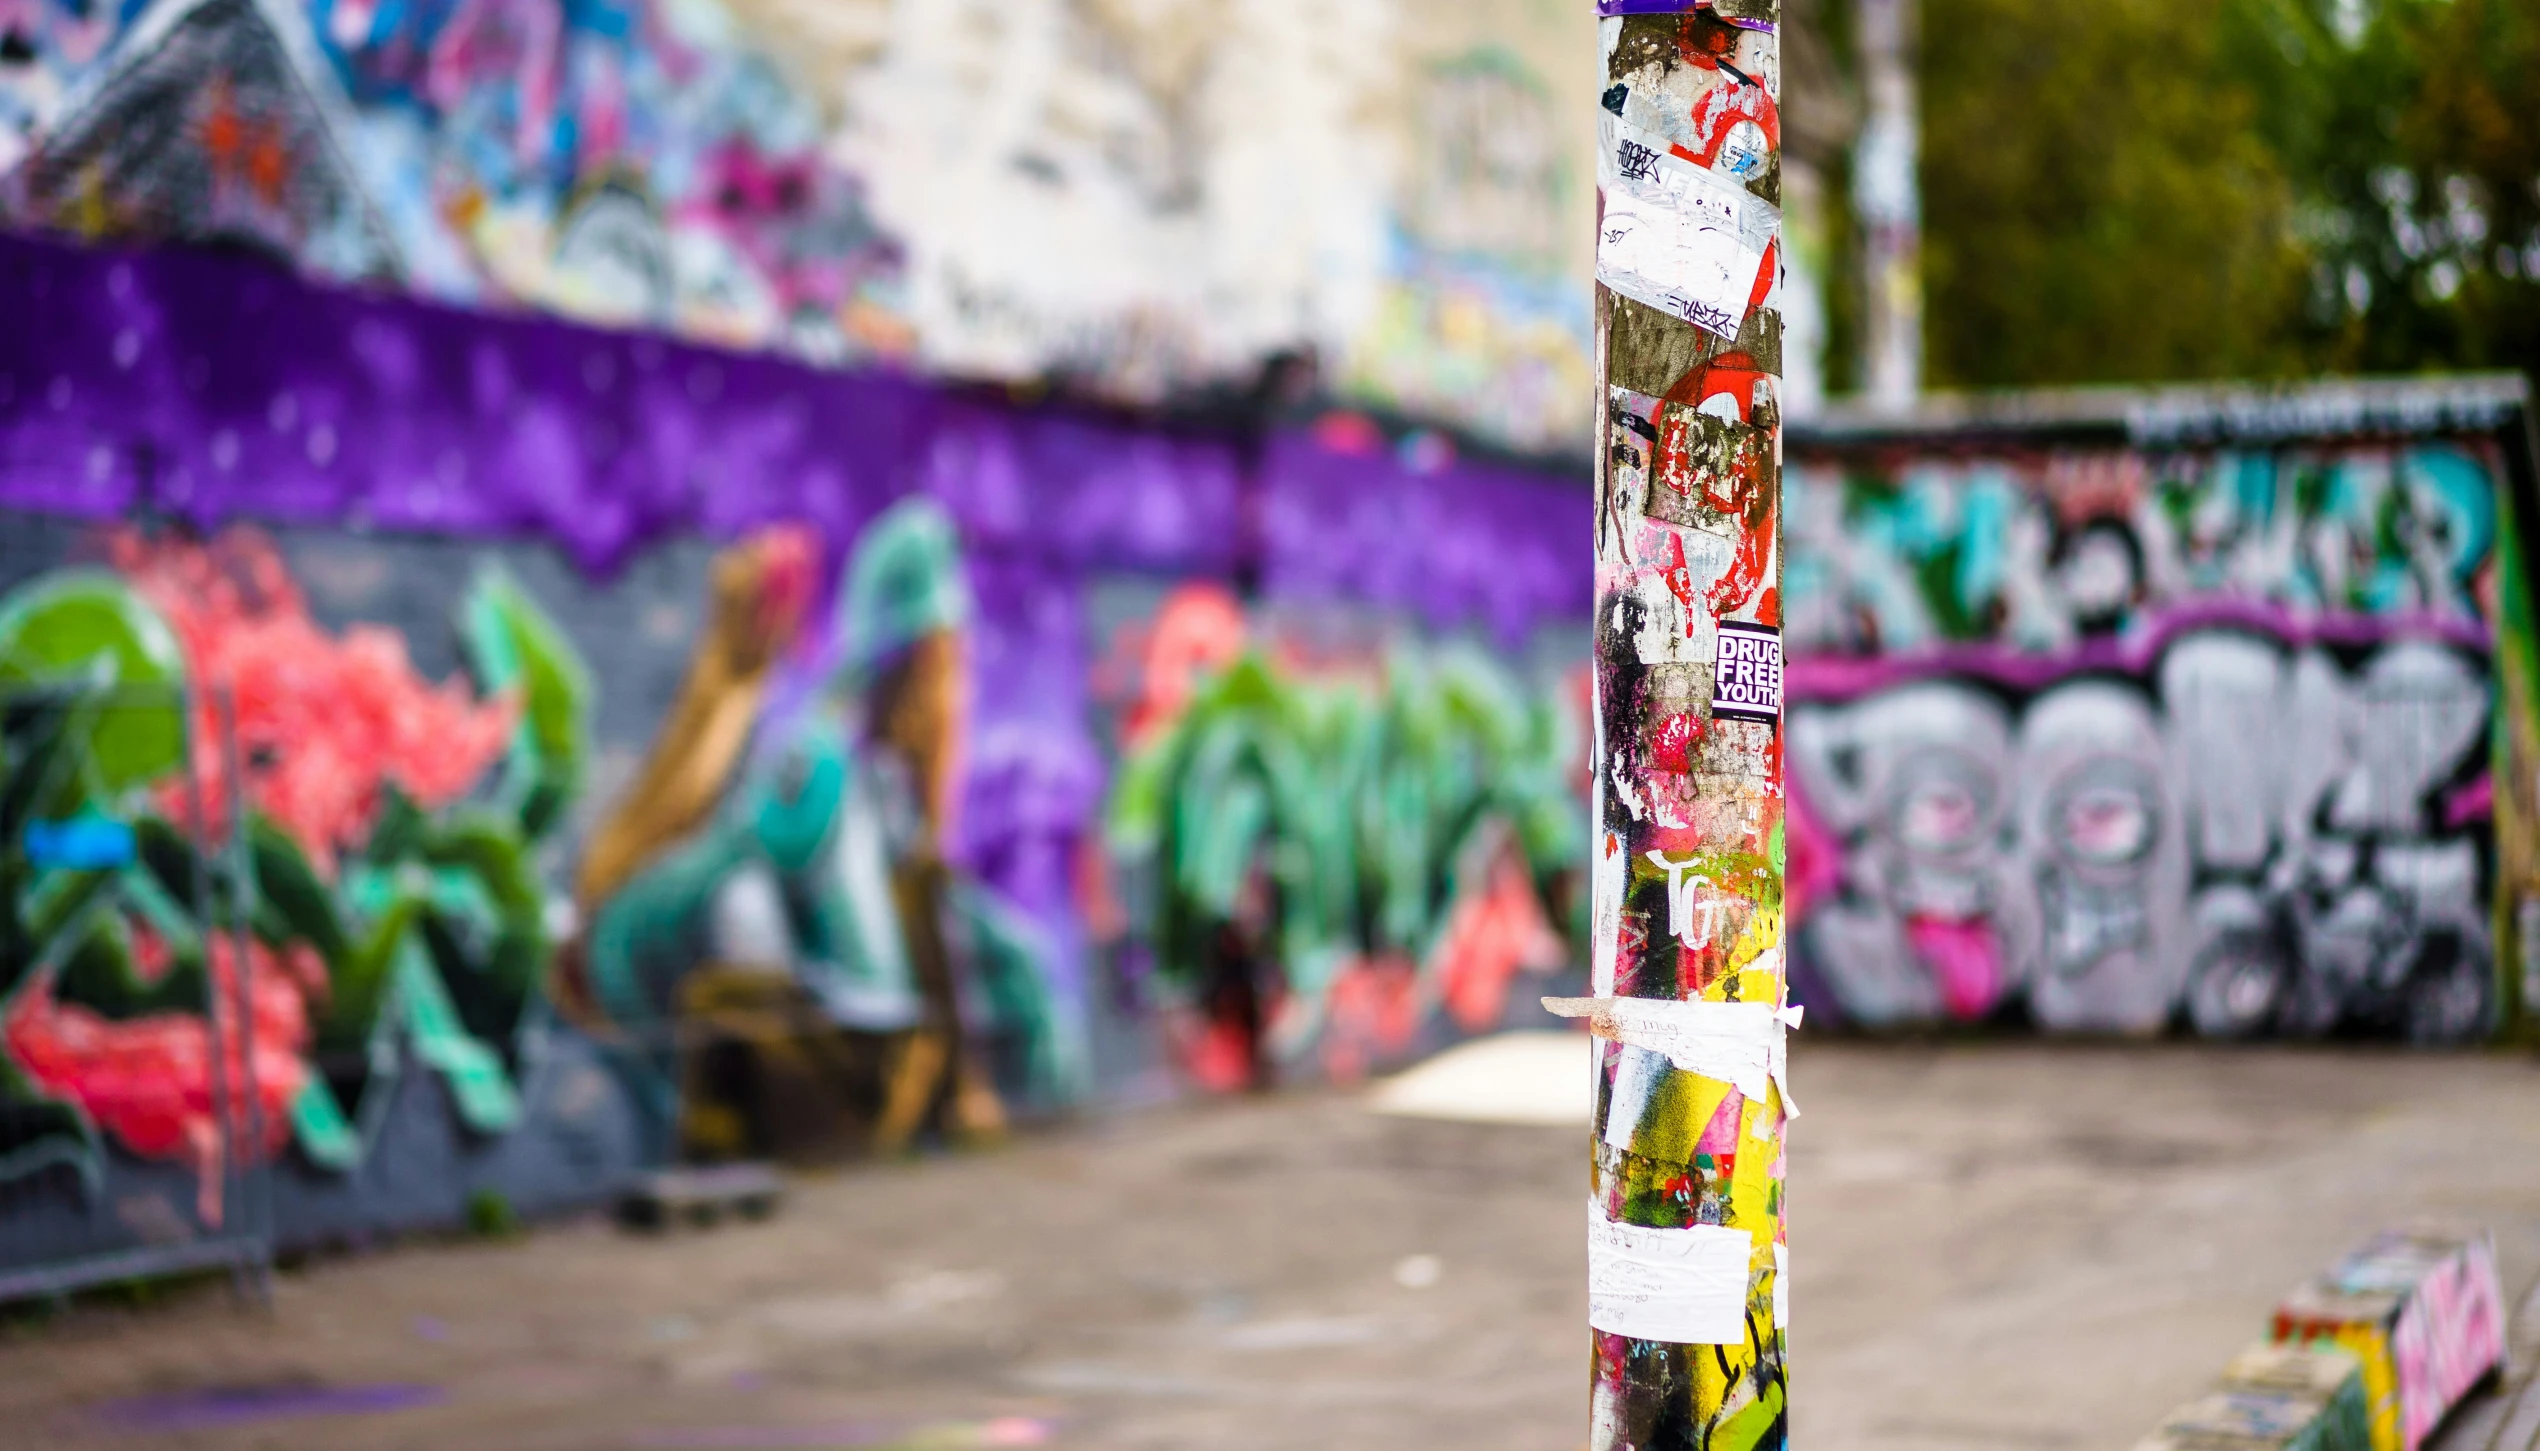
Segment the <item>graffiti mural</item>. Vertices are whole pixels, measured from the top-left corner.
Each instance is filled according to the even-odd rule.
[[[762,0],[10,0],[0,7],[0,224],[111,243],[174,239],[264,252],[320,277],[490,308],[525,309],[826,364],[886,361],[966,378],[1044,379],[1116,401],[1155,402],[1253,381],[1268,359],[1313,357],[1333,391],[1534,452],[1576,444],[1589,424],[1585,150],[1553,123],[1576,37],[1533,6],[1350,0],[1239,13],[1213,0],[1029,0],[1003,5],[837,0],[815,24]]]
[[[1409,194],[1398,204],[1372,317],[1348,336],[1340,357],[1342,388],[1358,397],[1453,425],[1505,445],[1550,452],[1584,440],[1583,406],[1593,400],[1591,291],[1574,247],[1591,230],[1577,214],[1593,158],[1572,154],[1553,119],[1560,99],[1546,72],[1548,37],[1531,33],[1527,17],[1424,14],[1410,32],[1437,48],[1419,54],[1411,78]]]
[[[806,681],[788,707],[779,688],[791,652],[820,638],[809,619],[815,541],[786,529],[743,543],[716,562],[712,611],[676,701],[631,787],[586,846],[576,890],[590,923],[580,986],[608,1035],[641,1061],[639,1084],[665,1128],[680,1111],[681,1050],[669,1028],[729,1028],[730,1052],[751,1077],[746,1102],[687,1063],[685,1147],[711,1155],[782,1151],[773,1123],[780,1112],[817,1120],[798,1080],[835,1068],[829,1138],[842,1130],[893,1153],[930,1127],[970,1139],[1001,1134],[1006,1122],[991,1046],[1006,1048],[1020,1093],[1041,1109],[1078,1101],[1090,1087],[1078,1004],[1059,1001],[1046,947],[1022,915],[944,859],[951,810],[961,790],[972,600],[950,520],[932,504],[906,503],[861,535],[845,572],[825,677]],[[791,1094],[764,1080],[782,1070],[796,1078]],[[841,1037],[805,1031],[806,1023],[834,1025]]]
[[[530,307],[828,361],[906,351],[906,326],[895,314],[898,254],[866,213],[856,182],[822,155],[825,119],[714,7],[638,0],[586,7],[522,0],[420,6],[362,0],[164,0],[109,6],[26,0],[0,15],[17,59],[0,69],[0,217],[94,239],[177,238],[258,249],[330,278],[403,286],[444,300]]]
[[[2271,1329],[2276,1343],[2334,1345],[2359,1360],[2370,1446],[2376,1451],[2415,1451],[2429,1443],[2447,1418],[2504,1359],[2507,1315],[2490,1237],[2425,1225],[2381,1234],[2341,1259],[2330,1271],[2299,1286],[2277,1307]]]
[[[1257,1087],[1302,1069],[1352,1081],[1453,1034],[1492,1032],[1532,1004],[1517,982],[1574,968],[1584,927],[1583,865],[1573,806],[1585,782],[1584,662],[1521,673],[1472,643],[1440,642],[1362,614],[1245,610],[1219,585],[1182,585],[1120,626],[1104,669],[1120,758],[1107,809],[1107,848],[1088,915],[1102,922],[1127,982],[1156,985],[1178,1057],[1196,1082],[1215,1088]]]
[[[2438,1043],[2482,1037],[2514,1010],[2495,931],[2499,601],[2524,588],[2499,562],[2513,437],[2462,429],[2429,437],[2283,438],[2247,447],[2139,448],[2051,444],[1969,456],[1963,449],[1819,455],[1791,471],[1793,889],[1803,900],[1801,939],[1827,1005],[1868,1026],[1979,1022],[2018,1013],[2053,1031],[2149,1033],[2181,1022],[2210,1037],[2373,1031]]]
[[[54,863],[18,885],[22,914],[5,1016],[11,1092],[27,1131],[0,1151],[26,1165],[103,1152],[100,1135],[139,1158],[183,1158],[214,1184],[206,1124],[218,1076],[179,988],[245,977],[258,1031],[243,1073],[267,1131],[256,1151],[348,1172],[373,1151],[407,1041],[473,1133],[500,1136],[520,1124],[519,1045],[525,1027],[559,1013],[601,1043],[654,1136],[652,1156],[894,1149],[933,1129],[975,1136],[1002,1130],[1007,1095],[1036,1110],[1078,1100],[1090,1087],[1076,1005],[1054,1001],[1044,942],[1014,908],[944,860],[940,842],[960,781],[970,595],[949,521],[913,505],[867,529],[831,588],[816,535],[785,528],[748,539],[714,559],[704,629],[649,754],[580,843],[554,843],[578,862],[571,897],[550,886],[539,859],[575,812],[591,747],[592,674],[561,630],[498,565],[482,564],[451,619],[468,677],[434,682],[416,672],[397,627],[317,625],[281,549],[253,529],[201,540],[120,530],[102,540],[107,569],[48,571],[7,596],[5,677],[55,691],[13,708],[9,796],[42,823],[112,823],[139,844],[119,869]],[[193,683],[191,719],[81,713],[81,681]],[[246,809],[243,865],[217,839],[236,798]],[[206,930],[180,910],[200,880],[218,905]],[[225,925],[248,927],[243,970]],[[814,603],[835,596],[838,619],[812,620]],[[161,741],[195,742],[190,763]]]
[[[18,923],[5,1016],[17,1120],[41,1131],[0,1149],[22,1164],[74,1156],[92,1178],[105,1139],[136,1155],[185,1159],[211,1202],[220,1173],[211,1108],[224,1067],[265,1129],[250,1151],[270,1155],[290,1143],[315,1164],[349,1169],[366,1156],[398,1059],[380,1049],[388,1035],[409,1035],[472,1129],[501,1133],[519,1119],[512,1048],[541,988],[551,928],[530,858],[577,788],[584,695],[579,663],[526,598],[495,573],[473,583],[459,628],[476,684],[422,679],[392,631],[321,629],[269,540],[241,531],[204,543],[125,530],[110,537],[110,569],[56,572],[7,595],[3,677],[35,693],[14,717],[6,790],[28,819],[13,823],[18,839],[42,823],[92,822],[124,834],[129,851],[85,861],[13,856]],[[206,1051],[207,1027],[178,1009],[204,975],[253,1004],[255,1052],[223,1066]],[[129,704],[99,716],[91,698],[141,684],[180,690],[153,714]],[[243,853],[226,850],[221,826],[244,808]],[[212,903],[208,919],[179,909],[196,900]]]
[[[814,369],[633,334],[309,284],[237,251],[116,252],[0,237],[0,282],[31,326],[0,335],[0,860],[12,916],[0,941],[0,1264],[66,1241],[21,1226],[75,1224],[101,1252],[133,1242],[113,1204],[159,1196],[208,1230],[243,1160],[268,1177],[272,1237],[289,1246],[465,1221],[483,1196],[529,1213],[599,1202],[650,1165],[737,1157],[815,1160],[989,1140],[1018,1122],[1128,1096],[1377,1071],[1449,1038],[1530,1016],[1524,982],[1575,970],[1584,696],[1562,645],[1586,581],[1559,541],[1589,527],[1585,492],[1353,413],[1258,438],[987,400],[871,371]],[[163,693],[150,711],[100,714],[98,691]]]

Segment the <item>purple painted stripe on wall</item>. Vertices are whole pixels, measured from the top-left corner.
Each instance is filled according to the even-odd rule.
[[[466,537],[545,538],[593,574],[610,572],[648,544],[686,533],[724,539],[776,520],[808,521],[841,540],[895,498],[920,491],[945,502],[980,558],[1010,557],[1076,575],[1124,571],[1226,577],[1237,567],[1244,462],[1231,438],[1064,409],[1010,407],[904,374],[825,370],[527,316],[490,316],[397,297],[312,285],[251,258],[181,248],[120,253],[3,236],[0,243],[0,459],[0,506],[103,519],[148,509],[207,526],[242,518]],[[1461,461],[1420,474],[1389,454],[1347,458],[1299,436],[1274,439],[1253,479],[1269,528],[1262,571],[1270,589],[1399,606],[1438,624],[1478,623],[1507,637],[1585,617],[1590,580],[1564,547],[1588,531],[1587,491],[1571,480]]]
[[[2037,691],[2065,678],[2094,673],[2146,674],[2172,642],[2196,632],[2227,630],[2259,635],[2295,649],[2312,644],[2371,646],[2405,638],[2436,641],[2486,654],[2495,649],[2494,629],[2483,621],[2430,611],[2375,615],[2298,612],[2270,602],[2210,598],[2165,611],[2118,635],[2096,638],[2050,653],[1980,642],[1878,656],[1795,655],[1787,666],[1788,698],[1794,702],[1840,702],[1919,680],[1953,676],[1987,681],[2023,691]]]

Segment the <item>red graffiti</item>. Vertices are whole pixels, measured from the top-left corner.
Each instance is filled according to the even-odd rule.
[[[1124,743],[1132,751],[1178,720],[1202,682],[1243,654],[1249,640],[1249,627],[1240,602],[1224,587],[1211,583],[1193,583],[1176,589],[1159,611],[1153,624],[1125,641],[1131,658],[1113,667],[1128,676],[1133,695],[1123,727]]]
[[[1696,469],[1691,461],[1693,422],[1682,412],[1671,413],[1662,432],[1659,475],[1681,493],[1691,494],[1698,484],[1704,505],[1740,521],[1745,526],[1729,568],[1711,586],[1704,600],[1714,617],[1726,616],[1762,600],[1761,623],[1779,624],[1778,590],[1767,588],[1777,530],[1774,442],[1769,428],[1755,426],[1760,403],[1769,400],[1770,377],[1748,353],[1725,353],[1689,373],[1668,393],[1668,403],[1693,408],[1719,396],[1733,400],[1748,428],[1741,432],[1727,470]]]
[[[1753,124],[1761,134],[1766,149],[1777,155],[1781,146],[1777,103],[1757,75],[1737,63],[1736,50],[1745,33],[1711,15],[1695,12],[1684,17],[1678,45],[1679,55],[1690,65],[1721,74],[1727,83],[1709,86],[1689,112],[1696,145],[1672,147],[1676,155],[1706,167],[1714,166],[1740,123]]]
[[[1727,570],[1712,584],[1705,599],[1715,618],[1728,616],[1756,601],[1769,575],[1777,532],[1777,505],[1768,489],[1760,492],[1761,519],[1750,517]],[[1778,623],[1777,605],[1774,618],[1764,623]]]
[[[1563,965],[1566,947],[1546,916],[1522,855],[1505,847],[1494,856],[1483,889],[1465,895],[1452,910],[1432,958],[1449,1015],[1464,1031],[1478,1033],[1501,1026],[1512,981],[1522,971],[1549,972]]]
[[[207,112],[199,123],[199,138],[216,176],[245,182],[265,204],[279,206],[288,177],[289,159],[282,127],[277,121],[247,116],[239,109],[234,90],[224,79],[208,87]]]
[[[462,681],[428,684],[409,663],[403,638],[389,629],[363,625],[331,637],[311,619],[297,586],[270,541],[254,531],[232,530],[208,545],[123,533],[114,542],[114,561],[177,635],[191,679],[227,688],[248,801],[293,835],[320,871],[331,872],[337,852],[366,840],[386,787],[392,784],[428,810],[463,797],[509,745],[518,715],[516,700],[476,701]],[[209,822],[226,820],[232,783],[221,741],[218,697],[207,689],[195,702],[196,775],[202,783],[202,809]],[[191,822],[194,802],[181,779],[162,790],[161,809]]]
[[[1652,738],[1652,762],[1661,770],[1675,774],[1690,774],[1693,769],[1692,753],[1707,732],[1707,723],[1688,713],[1678,713],[1668,717],[1660,723]]]
[[[1390,954],[1353,960],[1333,981],[1326,1000],[1327,1025],[1322,1054],[1327,1074],[1338,1083],[1359,1082],[1382,1063],[1403,1054],[1416,1038],[1422,1014],[1419,973],[1408,959]]]
[[[1697,589],[1684,553],[1681,537],[1671,533],[1667,536],[1671,559],[1662,566],[1662,576],[1682,607],[1685,634],[1689,639],[1696,634]]]
[[[199,1214],[210,1225],[221,1221],[222,1141],[214,1091],[215,1062],[207,1020],[191,1013],[165,1013],[125,1020],[111,1019],[89,1008],[56,1000],[50,976],[39,976],[18,994],[0,1025],[0,1040],[12,1061],[45,1093],[73,1104],[139,1157],[183,1160],[197,1175]],[[324,982],[324,969],[306,944],[294,944],[281,960],[259,942],[248,949],[249,988],[254,1034],[252,1065],[234,1033],[226,1036],[218,1071],[227,1085],[250,1084],[262,1134],[246,1151],[259,1159],[279,1153],[291,1135],[290,1108],[308,1079],[302,1056],[309,1039],[305,984]],[[217,936],[209,944],[210,981],[224,1006],[236,999],[235,951],[228,936]],[[142,932],[134,943],[144,971],[165,960],[164,948]],[[232,1106],[232,1142],[244,1143],[249,1129],[244,1098]]]
[[[1734,351],[1718,355],[1685,374],[1667,393],[1664,401],[1695,407],[1715,396],[1726,395],[1736,402],[1741,418],[1752,422],[1757,407],[1759,387],[1769,396],[1772,377],[1749,353]]]

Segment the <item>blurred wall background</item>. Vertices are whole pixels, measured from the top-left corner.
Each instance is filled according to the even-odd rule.
[[[1593,38],[1554,2],[1250,5],[1231,0],[1036,0],[1023,4],[667,0],[624,3],[248,3],[180,6],[13,0],[0,76],[0,167],[18,160],[11,212],[22,222],[94,236],[229,239],[285,253],[313,271],[485,306],[522,306],[827,362],[891,359],[957,377],[1042,380],[1112,400],[1152,403],[1252,380],[1266,358],[1310,351],[1338,390],[1529,451],[1577,444],[1586,432]]]
[[[455,1220],[483,1193],[530,1208],[581,1202],[676,1154],[834,1156],[1108,1099],[1384,1068],[1461,1034],[1527,1021],[1535,989],[1579,970],[1585,891],[1573,809],[1590,763],[1586,450],[1666,445],[1592,435],[1592,33],[1565,0],[0,0],[0,685],[8,688],[0,1214],[30,1257],[216,1233],[251,1165],[285,1240]],[[2283,400],[2127,398],[1863,429],[1842,404],[1865,374],[1864,67],[1845,0],[1789,0],[1777,48],[1786,275],[1772,307],[1795,432],[1786,508],[1793,684],[1794,880],[1820,1001],[1874,1027],[1965,1021],[2475,1037],[2510,1015],[2536,938],[2527,588],[2528,420],[2511,390]],[[2532,21],[2505,4],[1923,0],[1916,61],[1925,372],[1949,386],[2532,364]],[[2301,693],[2348,723],[2219,825],[2178,751],[2221,707]],[[2294,1002],[2306,953],[2379,992]],[[245,994],[256,1051],[214,1032],[211,993]],[[2355,722],[2401,719],[2404,760],[2361,750]],[[2035,992],[2092,972],[2114,985],[2068,1012]],[[2192,991],[2216,942],[2235,953],[2204,1016]],[[2000,749],[1933,767],[1932,734]],[[2193,898],[2203,937],[2156,935]]]

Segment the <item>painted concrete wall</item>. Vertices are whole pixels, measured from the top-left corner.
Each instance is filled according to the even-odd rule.
[[[2467,1042],[2513,1021],[2526,992],[2517,904],[2530,893],[2518,759],[2530,716],[2514,682],[2530,647],[2521,529],[2529,528],[2530,445],[2515,386],[2477,384],[2320,393],[2301,405],[2170,394],[2213,426],[2204,437],[2162,437],[2146,412],[2132,440],[2113,411],[2095,439],[2038,428],[1934,427],[1872,443],[1803,446],[1790,482],[1793,876],[1814,1000],[1873,1029],[2024,1019],[2052,1032],[2314,1036],[2341,1031]]]
[[[446,1222],[480,1190],[529,1208],[589,1199],[707,1132],[696,1104],[733,1108],[720,1149],[820,1157],[878,1144],[913,1034],[957,1032],[966,1103],[1010,1116],[1276,1077],[1358,1076],[1530,1014],[1535,989],[1573,968],[1585,708],[1570,625],[1584,610],[1589,499],[1572,482],[1476,463],[1346,414],[1259,441],[1062,408],[1016,408],[909,381],[304,283],[263,260],[183,248],[138,254],[0,238],[0,303],[25,324],[0,337],[0,760],[6,951],[0,951],[0,1221],[29,1256],[216,1229],[227,1167],[271,1166],[279,1232],[301,1238]],[[249,995],[259,1046],[234,1062],[215,1049],[202,1006],[207,983]],[[708,1084],[674,1043],[702,1033],[750,1051],[750,1085]],[[95,728],[100,668],[122,683],[193,690]],[[250,1084],[262,1127],[224,1120],[222,1082]],[[906,1133],[977,1129],[921,1099]],[[242,869],[222,823],[246,806],[252,852]]]
[[[0,69],[0,220],[99,238],[176,237],[254,245],[328,276],[832,362],[881,358],[961,377],[1056,380],[1118,400],[1151,401],[1251,381],[1267,357],[1310,349],[1332,385],[1530,451],[1576,442],[1586,434],[1591,141],[1584,123],[1594,41],[1555,0],[1018,0],[741,0],[406,2],[402,0],[13,0],[0,18],[18,58]]]

